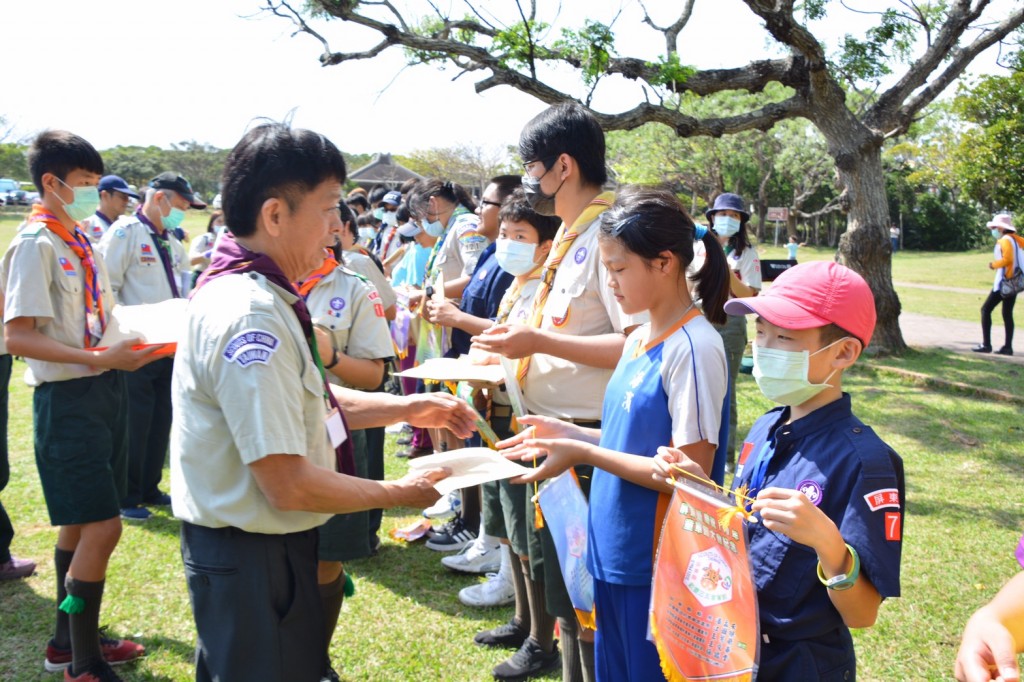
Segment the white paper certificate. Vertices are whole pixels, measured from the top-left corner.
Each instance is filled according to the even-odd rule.
[[[464,448],[413,459],[409,461],[409,470],[422,470],[441,467],[447,467],[452,471],[451,475],[435,484],[435,489],[442,495],[461,488],[469,487],[486,482],[505,479],[526,474],[532,470],[507,459],[497,452],[487,448]]]
[[[117,305],[111,310],[106,329],[98,345],[100,347],[108,347],[127,339],[142,338],[144,343],[149,345],[160,344],[176,344],[185,331],[186,309],[189,299],[175,298],[153,304],[127,305]]]
[[[472,381],[499,384],[504,380],[505,374],[502,368],[498,365],[481,365],[470,362],[467,356],[463,355],[458,358],[431,358],[412,368],[400,372],[396,376],[420,379],[427,379],[439,381]]]

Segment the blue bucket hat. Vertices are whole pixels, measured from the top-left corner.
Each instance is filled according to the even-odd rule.
[[[727,210],[735,211],[741,215],[744,222],[748,221],[751,216],[744,205],[743,199],[739,195],[732,193],[724,193],[717,196],[713,206],[705,211],[705,216],[707,220],[711,221],[714,213],[718,211]]]

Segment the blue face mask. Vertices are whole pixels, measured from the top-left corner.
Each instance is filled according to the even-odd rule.
[[[736,234],[740,229],[740,220],[730,216],[720,215],[714,215],[714,230],[720,237],[730,237]]]
[[[181,224],[185,217],[185,212],[171,205],[170,208],[170,212],[165,216],[161,215],[161,223],[166,230],[176,230]],[[166,201],[170,204],[169,200]]]
[[[996,229],[990,229],[991,237],[997,240],[1000,238],[1001,234],[1000,230]]]
[[[371,227],[360,227],[358,229],[359,239],[368,242],[372,240],[376,236],[376,231]]]
[[[439,220],[431,221],[425,220],[421,220],[421,225],[426,233],[432,237],[439,238],[445,233],[445,227]]]
[[[99,193],[96,186],[92,186],[76,187],[72,188],[63,181],[58,178],[59,182],[73,191],[74,195],[72,202],[66,203],[56,194],[57,199],[61,201],[65,211],[75,222],[83,220],[93,215],[99,207]]]

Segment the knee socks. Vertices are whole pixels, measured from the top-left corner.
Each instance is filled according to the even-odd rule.
[[[93,665],[102,661],[99,636],[99,617],[105,581],[87,582],[68,577],[65,584],[67,595],[60,608],[66,612],[69,618],[71,646],[73,658],[71,675],[79,675]]]
[[[588,640],[580,637],[579,642],[580,659],[582,668],[582,676],[584,682],[596,682],[594,641],[592,638]]]
[[[573,618],[558,618],[560,634],[562,669],[562,676],[563,682],[583,682],[583,678],[580,660],[580,643],[578,637],[578,625],[574,616]]]
[[[322,601],[325,620],[325,667],[330,668],[330,659],[329,650],[338,621],[344,598],[345,575],[344,570],[334,581],[318,585],[319,593]]]
[[[54,646],[61,649],[71,649],[69,615],[59,608],[67,596],[65,581],[74,555],[73,551],[64,550],[55,547],[54,558],[57,586],[57,595],[56,624],[53,639]]]
[[[515,622],[526,631],[531,629],[531,620],[524,571],[524,567],[520,558],[509,546],[503,545],[500,551],[508,553],[511,558],[511,574],[515,596]]]
[[[545,590],[544,581],[531,579],[528,565],[523,563],[523,573],[530,615],[530,635],[541,647],[546,652],[550,652],[554,644],[554,628],[555,618],[546,611]]]

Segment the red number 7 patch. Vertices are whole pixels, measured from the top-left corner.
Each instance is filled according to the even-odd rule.
[[[885,512],[885,533],[887,541],[901,541],[901,512]]]

